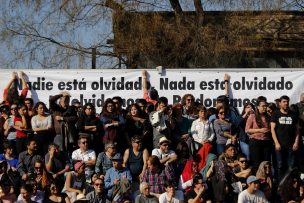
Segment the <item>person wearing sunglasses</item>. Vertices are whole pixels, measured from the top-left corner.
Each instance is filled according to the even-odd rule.
[[[251,202],[256,203],[268,203],[268,201],[265,196],[263,192],[259,190],[259,180],[254,176],[250,176],[247,178],[247,182],[248,188],[240,193],[238,197],[238,203],[247,203]]]
[[[15,146],[16,138],[16,129],[14,125],[14,122],[15,118],[18,114],[18,107],[15,103],[10,106],[10,111],[9,116],[6,120],[3,127],[4,127],[4,135],[8,141],[10,143],[14,146]]]
[[[91,175],[94,171],[94,167],[96,163],[96,155],[94,150],[89,149],[89,141],[88,136],[84,135],[80,135],[78,141],[78,143],[79,149],[73,151],[72,156],[72,160],[74,163],[79,161],[83,161],[85,164],[85,173],[87,182],[90,183],[91,179],[90,180]]]
[[[144,174],[144,172],[147,167],[147,161],[149,157],[149,155],[148,150],[142,147],[142,140],[140,136],[136,135],[131,138],[132,147],[128,149],[126,149],[123,158],[123,165],[124,167],[128,167],[131,173],[132,177],[133,184],[132,185],[132,191],[134,192],[138,189],[140,181],[142,178]]]
[[[157,148],[153,149],[152,154],[153,155],[158,157],[160,161],[161,164],[168,165],[168,164],[177,160],[177,156],[175,152],[173,150],[169,150],[169,144],[172,142],[165,137],[161,137],[159,141],[159,148]]]
[[[34,170],[30,173],[29,174],[29,180],[35,180],[37,184],[37,189],[41,191],[45,191],[47,185],[51,183],[53,180],[53,178],[51,174],[47,172],[43,161],[38,159],[38,160],[35,161],[34,166]]]
[[[246,187],[247,189],[246,180],[251,174],[252,173],[251,168],[249,165],[248,160],[245,154],[241,153],[237,156],[238,164],[238,166],[237,167],[233,169],[233,173],[236,177],[236,181],[240,181],[242,185],[242,189],[243,191]]]
[[[94,182],[93,187],[94,187],[94,191],[92,191],[86,195],[86,199],[90,200],[89,201],[89,203],[106,203],[106,194],[104,188],[104,182],[101,178],[97,178]]]
[[[48,197],[43,201],[46,203],[70,203],[70,199],[68,197],[65,193],[60,193],[60,191],[56,184],[54,183],[52,183],[47,186],[47,191],[46,189],[47,195]]]

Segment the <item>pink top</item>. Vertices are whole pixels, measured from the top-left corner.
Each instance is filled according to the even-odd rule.
[[[249,136],[249,138],[259,140],[269,140],[271,139],[271,135],[268,131],[268,133],[248,133],[248,130],[251,129],[260,129],[260,128],[257,123],[256,120],[255,114],[251,114],[248,118],[246,124],[245,130],[246,132]],[[264,128],[268,128],[266,120],[264,116],[261,116],[263,127]]]

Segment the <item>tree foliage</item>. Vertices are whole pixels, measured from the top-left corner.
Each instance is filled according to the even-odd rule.
[[[134,50],[135,55],[131,56],[132,50],[126,55],[120,54],[113,47],[112,41],[114,37],[112,29],[112,15],[124,18],[130,13],[149,12],[153,13],[173,11],[174,21],[170,25],[159,15],[152,15],[153,20],[159,18],[159,22],[150,26],[156,29],[148,31],[149,25],[146,18],[136,20],[141,23],[136,29],[142,28],[144,32],[130,33],[134,40],[140,41],[143,49],[148,45],[151,49],[146,53],[155,58],[161,63],[165,61],[169,65],[182,67],[188,66],[187,61],[191,60],[198,63],[191,63],[197,66],[206,66],[200,62],[208,58],[215,60],[211,64],[216,64],[218,59],[216,56],[221,57],[223,53],[233,53],[236,49],[230,47],[244,46],[244,35],[239,35],[238,21],[229,21],[227,25],[217,26],[216,31],[208,21],[205,11],[212,10],[238,11],[253,10],[276,10],[303,9],[303,0],[263,0],[256,1],[238,0],[166,0],[70,0],[7,0],[2,2],[0,21],[0,37],[2,52],[0,56],[1,67],[8,68],[90,68],[91,64],[92,50],[96,48],[97,62],[97,68],[103,68],[108,67],[115,68],[126,65],[130,67],[133,63],[133,59],[137,57],[142,58],[149,57],[149,55],[137,53],[138,49]],[[160,33],[163,38],[153,38],[151,33]],[[194,12],[193,17],[186,17],[189,10]],[[204,58],[192,58],[201,54]],[[202,41],[209,41],[210,43],[201,44]],[[236,60],[226,56],[227,60]],[[176,53],[180,53],[180,57],[176,57]],[[142,68],[150,64],[142,64]],[[231,33],[227,28],[233,28]],[[239,17],[235,14],[235,20]],[[131,18],[126,21],[135,19]]]

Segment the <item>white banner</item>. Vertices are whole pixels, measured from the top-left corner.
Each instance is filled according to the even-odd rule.
[[[224,74],[227,73],[231,76],[230,83],[230,95],[231,101],[241,112],[243,105],[247,102],[255,102],[254,98],[263,95],[271,102],[283,95],[288,95],[291,99],[291,103],[299,102],[300,93],[304,92],[304,70],[300,69],[287,70],[275,69],[244,69],[222,70],[216,69],[212,70],[190,69],[167,69],[161,74],[156,70],[148,70],[148,79],[153,87],[159,91],[159,95],[167,97],[170,104],[180,102],[182,96],[188,93],[193,94],[197,101],[201,102],[207,107],[215,106],[215,100],[217,96],[224,94]],[[62,91],[69,91],[72,96],[71,101],[77,100],[84,104],[88,102],[95,104],[98,113],[106,98],[110,98],[114,96],[121,96],[125,102],[124,106],[134,103],[136,99],[143,97],[142,84],[142,75],[141,70],[24,70],[30,89],[27,97],[32,97],[35,102],[42,101],[48,105],[48,100],[49,96],[58,94]],[[0,91],[2,92],[9,81],[13,70],[0,70]],[[21,82],[19,82],[19,89],[21,92]],[[0,99],[3,100],[2,93]]]

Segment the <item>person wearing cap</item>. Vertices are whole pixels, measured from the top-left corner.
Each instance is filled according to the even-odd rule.
[[[254,176],[250,176],[247,178],[247,182],[248,188],[240,193],[238,197],[238,203],[246,203],[250,202],[255,203],[268,203],[268,201],[265,196],[263,192],[259,190],[259,180]]]
[[[112,159],[113,167],[108,170],[107,171],[105,177],[105,187],[108,191],[107,196],[108,199],[112,201],[115,196],[120,194],[121,196],[123,192],[127,193],[129,191],[118,191],[117,193],[117,189],[121,188],[122,190],[127,188],[130,189],[132,182],[132,177],[130,171],[126,168],[122,166],[123,159],[121,155],[120,154],[116,154]]]
[[[72,203],[76,201],[77,199],[77,195],[81,194],[85,194],[85,180],[86,182],[85,175],[85,164],[83,161],[79,161],[74,164],[74,171],[69,172],[66,177],[65,185],[62,191],[66,193],[70,199]]]
[[[82,161],[85,163],[86,167],[85,166],[85,171],[87,182],[90,182],[90,178],[92,174],[94,171],[94,169],[96,161],[96,156],[95,151],[88,148],[89,146],[89,141],[88,136],[84,135],[80,135],[78,141],[78,143],[79,149],[73,151],[72,156],[72,158],[73,162]]]
[[[158,157],[160,161],[161,164],[165,164],[166,165],[173,162],[177,160],[177,156],[175,152],[173,150],[169,150],[169,144],[172,142],[165,137],[161,137],[159,140],[159,148],[153,149],[152,154],[153,155]]]
[[[117,152],[116,147],[116,143],[110,142],[105,144],[105,148],[104,152],[99,153],[97,158],[95,168],[95,172],[104,176],[106,173],[106,171],[112,167],[113,167],[112,158],[117,154],[121,155],[121,154]]]
[[[54,127],[56,134],[54,141],[60,148],[60,150],[70,150],[70,146],[74,146],[72,145],[76,143],[76,129],[75,125],[78,119],[77,114],[77,112],[74,107],[70,107],[69,105],[70,99],[71,96],[69,92],[65,91],[64,91],[57,95],[51,96],[49,97],[49,101],[50,109],[52,113],[54,122]],[[57,103],[58,99],[60,101]]]

